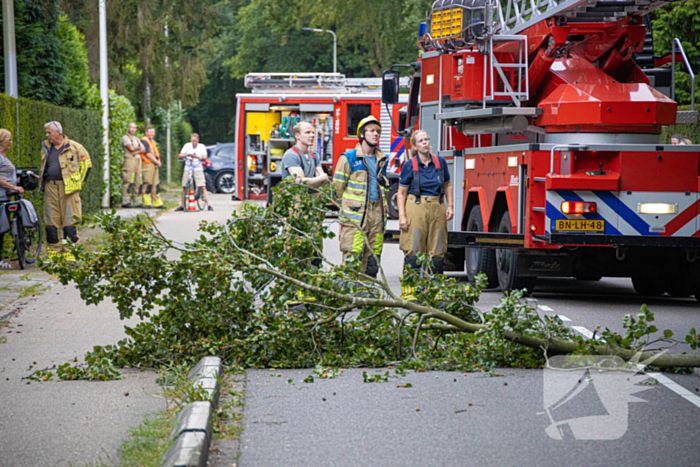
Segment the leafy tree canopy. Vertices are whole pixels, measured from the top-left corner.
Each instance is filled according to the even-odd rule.
[[[700,72],[700,0],[688,0],[672,3],[654,12],[653,29],[655,54],[659,55],[671,52],[673,38],[679,38],[695,73]],[[690,104],[690,80],[683,64],[679,64],[677,69],[682,73],[677,78],[678,82],[676,99],[681,104]],[[700,102],[700,79],[696,79],[696,102]]]

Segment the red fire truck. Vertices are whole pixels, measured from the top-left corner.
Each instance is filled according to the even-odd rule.
[[[307,121],[316,128],[316,136],[312,150],[321,157],[322,163],[330,176],[341,153],[355,147],[359,141],[356,132],[359,121],[371,114],[380,119],[383,129],[379,148],[390,157],[389,171],[393,184],[390,194],[390,213],[398,217],[395,195],[398,187],[398,175],[404,156],[404,139],[392,126],[392,120],[397,122],[399,110],[405,106],[406,96],[401,96],[395,104],[384,106],[381,102],[381,78],[347,78],[341,74],[307,73],[255,73],[246,75],[245,84],[252,92],[237,94],[237,153],[236,196],[240,199],[263,200],[269,199],[270,189],[281,180],[280,162],[284,152],[294,144],[292,129],[297,121]],[[409,82],[405,78],[403,86]]]
[[[491,285],[506,290],[534,287],[537,277],[554,276],[596,280],[603,276],[631,277],[636,292],[647,295],[695,296],[700,301],[700,145],[663,145],[660,141],[662,126],[697,121],[697,111],[678,112],[674,99],[675,61],[682,61],[690,73],[694,90],[694,76],[679,40],[674,40],[674,51],[669,57],[655,57],[646,14],[669,2],[650,0],[439,0],[434,3],[419,45],[422,50],[419,60],[411,65],[413,77],[405,121],[398,122],[402,136],[419,127],[429,132],[434,150],[448,160],[455,192],[455,217],[450,226],[448,264],[455,270],[466,270],[471,281],[477,273],[485,273]],[[396,101],[398,72],[394,66],[384,74],[383,102]],[[396,241],[397,232],[388,232],[387,241]],[[656,68],[670,61],[672,67]]]

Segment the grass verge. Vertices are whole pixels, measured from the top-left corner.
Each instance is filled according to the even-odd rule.
[[[170,445],[168,441],[168,435],[172,427],[172,422],[176,414],[173,410],[169,410],[146,415],[144,421],[140,426],[131,429],[128,437],[123,443],[119,450],[122,467],[155,467],[159,466],[164,455]]]

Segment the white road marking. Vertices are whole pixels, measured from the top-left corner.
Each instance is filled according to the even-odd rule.
[[[682,386],[678,384],[669,378],[659,373],[653,373],[645,373],[649,376],[656,379],[660,383],[690,402],[699,408],[700,408],[700,397],[692,393],[688,390]]]
[[[563,315],[555,315],[558,317],[564,322],[568,321],[572,321],[569,318]]]
[[[591,331],[584,327],[580,326],[572,326],[571,328],[575,331],[579,333],[588,339],[592,339],[593,338],[593,334]]]
[[[700,397],[692,393],[682,386],[660,373],[652,372],[647,373],[647,375],[657,380],[658,382],[690,402],[694,405],[700,408]],[[572,326],[571,328],[589,339],[593,338],[593,333],[585,327],[579,326]],[[596,335],[596,340],[600,339],[600,337]]]
[[[554,311],[553,309],[545,305],[539,305],[538,308],[539,308],[546,312],[550,312]]]

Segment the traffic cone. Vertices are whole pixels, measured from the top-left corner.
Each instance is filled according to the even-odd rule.
[[[190,211],[195,211],[197,210],[196,203],[194,195],[194,190],[190,188],[189,195],[188,206],[187,210]]]

